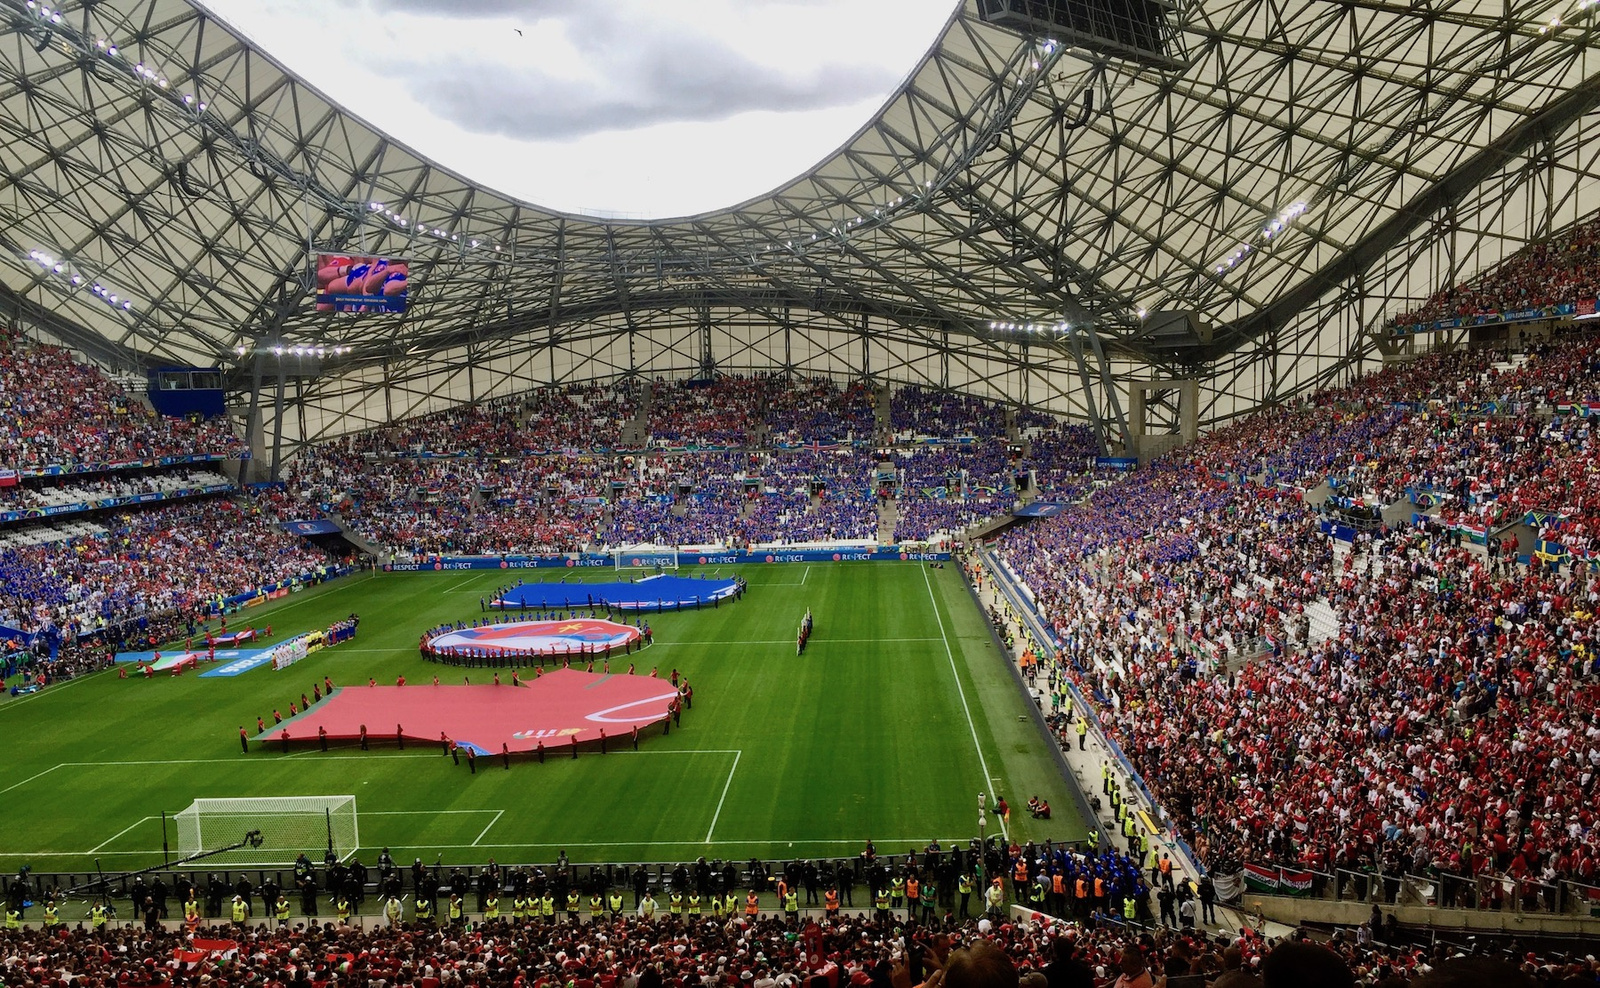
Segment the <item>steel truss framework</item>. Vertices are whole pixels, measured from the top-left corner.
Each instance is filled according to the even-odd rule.
[[[1200,376],[1205,423],[1351,375],[1371,350],[1365,331],[1401,307],[1596,209],[1596,164],[1585,116],[1600,100],[1592,13],[1527,1],[1223,0],[1185,5],[1180,23],[1187,68],[1164,73],[988,27],[967,2],[901,90],[840,150],[774,193],[718,212],[650,223],[566,215],[508,199],[424,160],[311,89],[187,0],[75,0],[57,8],[0,0],[0,312],[116,367],[220,362],[244,391],[263,346],[351,346],[310,376],[290,375],[281,419],[291,442],[338,434],[429,409],[554,382],[705,371],[773,370],[932,383],[1097,420],[1111,411],[1090,344],[1104,342],[1111,379]],[[413,259],[413,309],[400,319],[318,315],[309,303],[311,255],[320,249],[363,250]],[[1143,310],[1194,309],[1219,326],[1214,344],[1185,354],[1161,349],[1144,333]],[[1069,333],[993,328],[995,324],[1073,325]]]

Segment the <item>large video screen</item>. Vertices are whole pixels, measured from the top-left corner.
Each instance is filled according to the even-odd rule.
[[[377,312],[404,313],[407,302],[408,262],[392,258],[338,254],[318,254],[316,261],[316,277],[317,283],[316,310],[336,312]]]

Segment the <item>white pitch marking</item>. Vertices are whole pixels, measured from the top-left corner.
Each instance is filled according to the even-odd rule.
[[[947,657],[958,691],[982,770],[984,778],[994,780],[988,774],[988,766],[983,754],[964,688],[961,682],[942,618],[926,569],[921,570],[943,641]],[[1003,836],[1009,842],[1008,829],[1002,817],[1000,824]]]
[[[393,811],[377,811],[361,810],[359,815],[364,816],[391,815],[397,816],[412,815],[464,815],[496,813],[497,815],[505,811],[486,808],[481,809],[445,810],[415,810]]]
[[[732,780],[742,754],[742,750],[735,752],[735,757],[723,790],[708,830],[705,843],[712,844],[712,836]]]
[[[146,822],[157,818],[150,816],[146,816],[125,828],[98,846],[86,853],[92,854],[100,852],[102,848],[112,843],[125,834]]]
[[[474,846],[478,845],[482,839],[501,817],[505,810],[501,810],[496,812],[494,817],[473,842]]]
[[[0,795],[10,792],[44,776],[64,766],[69,763],[61,763],[27,778],[4,789],[0,789]]]

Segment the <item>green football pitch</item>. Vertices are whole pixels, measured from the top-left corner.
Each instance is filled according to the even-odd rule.
[[[359,636],[279,672],[267,666],[230,678],[119,676],[110,670],[0,702],[0,723],[9,756],[0,783],[0,870],[28,865],[38,872],[126,871],[162,863],[163,821],[199,797],[355,795],[363,861],[387,845],[397,860],[452,864],[545,862],[564,850],[574,863],[848,856],[870,838],[886,853],[977,835],[977,793],[1003,794],[1015,807],[1007,833],[1020,839],[1080,839],[1086,832],[1046,745],[956,569],[891,562],[767,565],[740,570],[750,586],[744,599],[718,609],[651,615],[654,644],[630,657],[642,671],[679,669],[695,687],[694,706],[668,736],[649,730],[636,751],[584,752],[576,759],[480,759],[475,776],[443,756],[437,744],[281,752],[275,745],[240,752],[238,729],[287,706],[327,675],[337,684],[408,681],[487,682],[491,672],[439,666],[420,658],[415,645],[425,627],[479,615],[479,598],[509,580],[506,572],[361,574],[293,595],[236,616],[230,626],[272,624],[275,641],[360,613]],[[804,657],[795,656],[794,631],[809,606],[817,626]],[[1050,800],[1056,819],[1036,822],[1021,807],[1032,794]],[[521,571],[529,581],[570,574]],[[167,822],[168,841],[177,856],[176,826]],[[616,579],[606,570],[585,578]]]

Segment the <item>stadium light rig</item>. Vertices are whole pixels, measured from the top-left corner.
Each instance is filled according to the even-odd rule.
[[[133,312],[133,301],[124,294],[107,287],[99,281],[83,273],[69,260],[40,249],[29,250],[29,258],[39,265],[42,270],[54,276],[65,287],[78,290],[88,285],[91,292],[113,308]]]
[[[298,357],[310,357],[343,356],[352,353],[354,348],[347,345],[336,345],[331,347],[324,345],[305,345],[301,344],[262,346],[253,347],[241,344],[233,347],[233,353],[240,358],[253,355],[263,355],[270,354],[277,357],[289,356]]]
[[[1260,242],[1260,246],[1255,242],[1245,242],[1215,266],[1214,273],[1220,276],[1266,246],[1275,238],[1288,231],[1294,220],[1308,211],[1309,207],[1305,201],[1296,201],[1279,212],[1275,218],[1264,224],[1258,236]]]
[[[456,243],[460,243],[460,235],[450,230],[408,220],[402,213],[398,213],[382,201],[369,201],[367,207],[370,213],[380,216],[398,228],[417,234]],[[495,252],[503,252],[502,245],[477,238],[469,238],[468,247],[472,249],[485,249]]]
[[[1070,323],[1064,321],[1050,322],[1017,322],[996,320],[988,322],[989,331],[997,333],[1009,333],[1030,336],[1048,335],[1059,338],[1069,334],[1073,328]]]
[[[120,67],[142,83],[167,92],[169,99],[195,113],[203,113],[207,108],[207,103],[199,99],[192,93],[184,93],[181,97],[170,91],[171,84],[166,76],[141,60],[131,64],[122,57],[119,46],[104,37],[95,39],[94,47],[104,58]],[[34,0],[27,0],[26,7],[41,20],[70,38],[73,43],[85,51],[90,51],[87,38],[74,31],[69,24],[64,24],[60,8]]]

